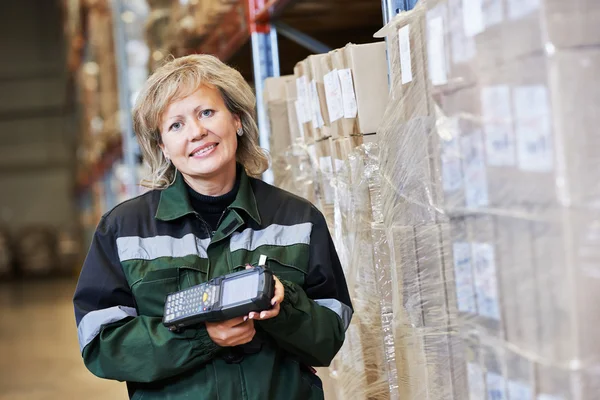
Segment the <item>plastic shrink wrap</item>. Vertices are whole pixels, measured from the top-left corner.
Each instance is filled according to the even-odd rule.
[[[414,11],[402,14],[386,27],[391,63],[391,103],[380,131],[380,163],[382,203],[392,258],[395,327],[418,343],[395,343],[398,354],[417,358],[398,370],[401,398],[420,399],[600,399],[600,386],[597,374],[600,348],[596,343],[598,328],[591,318],[598,313],[600,287],[598,241],[599,160],[600,142],[594,130],[600,119],[593,110],[600,104],[600,85],[594,75],[600,64],[600,37],[598,33],[600,5],[587,1],[486,1],[423,1]]]
[[[587,0],[562,1],[554,0],[421,0],[415,9],[397,17],[378,34],[387,38],[390,67],[390,99],[376,135],[362,136],[345,132],[342,119],[315,129],[310,118],[300,119],[296,150],[288,150],[284,187],[314,201],[327,217],[346,275],[355,310],[345,343],[329,369],[319,373],[328,379],[329,395],[342,399],[427,399],[594,400],[600,398],[600,325],[593,321],[600,309],[600,137],[594,131],[600,124],[600,83],[596,76],[600,66],[600,3]],[[320,81],[319,72],[306,60],[296,68],[297,87],[308,94],[305,82]],[[340,49],[319,60],[324,74],[349,65],[338,60],[345,50]],[[301,155],[302,163],[289,158],[289,154]],[[294,111],[305,111],[296,101]],[[328,109],[330,121],[336,109]],[[332,138],[323,138],[329,128]]]

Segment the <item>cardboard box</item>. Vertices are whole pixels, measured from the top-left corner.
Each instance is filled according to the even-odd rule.
[[[459,322],[467,321],[477,314],[477,306],[475,290],[475,282],[472,258],[471,245],[469,237],[467,224],[468,218],[460,217],[455,217],[450,220],[450,226],[451,254],[451,261],[453,266],[454,286],[456,294],[456,308],[458,312]]]
[[[331,145],[329,139],[324,139],[315,143],[317,159],[318,159],[320,185],[322,189],[322,200],[324,205],[333,206],[334,200],[334,193],[332,184],[332,180],[334,175],[334,167],[331,152]]]
[[[356,95],[354,89],[354,84],[349,85],[348,72],[349,67],[346,57],[346,48],[340,48],[329,53],[332,65],[332,70],[336,72],[328,78],[330,87],[329,90],[328,107],[332,106],[336,109],[330,113],[337,124],[338,136],[348,136],[353,135],[357,112],[356,107]]]
[[[535,364],[530,360],[517,353],[512,351],[509,349],[505,349],[506,363],[508,399],[535,400],[536,374]]]
[[[424,335],[424,341],[426,358],[428,370],[428,387],[429,399],[452,400],[454,396],[453,393],[452,370],[452,361],[448,339],[450,338],[447,333],[433,331],[429,334]]]
[[[325,90],[324,77],[327,72],[326,68],[327,64],[326,60],[330,59],[329,54],[320,54],[316,55],[312,55],[307,58],[307,62],[310,69],[312,79],[310,83],[311,87],[311,105],[313,109],[313,127],[315,134],[315,140],[320,140],[331,136],[330,127],[331,123],[327,103]]]
[[[270,127],[270,153],[274,156],[283,156],[285,152],[289,149],[292,143],[292,135],[290,130],[288,106],[286,90],[286,86],[288,82],[293,82],[294,76],[265,79],[264,100]]]
[[[500,281],[500,295],[502,299],[502,311],[505,321],[506,340],[518,348],[533,354],[538,354],[538,340],[539,314],[536,284],[537,279],[533,261],[533,248],[531,224],[529,220],[503,216],[496,218],[496,247],[499,259],[498,270]]]
[[[395,358],[399,384],[399,399],[422,399],[424,400],[433,399],[428,392],[428,361],[426,357],[424,339],[421,332],[409,327],[399,326],[395,326],[394,338],[395,348]]]
[[[469,399],[484,399],[487,397],[486,392],[485,373],[484,371],[482,350],[479,338],[475,333],[471,333],[461,332],[461,337],[463,338],[467,375]]]
[[[311,106],[310,87],[310,83],[312,78],[310,68],[306,60],[300,61],[302,62],[297,63],[294,69],[294,75],[296,79],[296,91],[297,99],[295,105],[297,117],[302,123],[303,136],[306,143],[310,143],[314,141],[314,130],[312,125],[313,115],[313,110]]]
[[[292,75],[286,75],[288,76],[274,77],[270,77],[264,80],[264,86],[263,99],[266,104],[278,102],[284,102],[287,100],[288,92],[288,85],[294,83],[295,77]]]
[[[600,218],[600,214],[596,211],[575,209],[558,211],[545,216],[544,220],[533,221],[533,249],[539,317],[539,356],[559,365],[573,363],[583,366],[595,365],[600,359],[600,344],[597,339],[600,332],[598,324],[590,323],[590,318],[600,312],[600,279],[596,273],[600,255],[597,222]]]
[[[440,202],[439,184],[435,184],[435,175],[432,171],[431,157],[428,144],[435,133],[435,127],[433,118],[416,118],[389,131],[382,132],[382,140],[379,157],[380,161],[380,172],[383,177],[382,196],[384,219],[389,226],[393,223],[404,225],[413,225],[436,222],[436,203]]]
[[[399,105],[391,110],[386,119],[395,125],[415,118],[431,116],[434,112],[430,97],[429,88],[427,83],[425,19],[425,8],[419,4],[413,10],[399,14],[390,24],[375,35],[378,36],[386,33],[389,45],[388,56],[390,60],[391,101]]]
[[[565,3],[558,0],[541,0],[537,2],[525,2],[517,0],[505,0],[505,5],[508,11],[508,20],[504,25],[504,52],[506,60],[513,60],[519,57],[544,52],[549,44],[556,50],[589,46],[596,46],[600,44],[600,4],[592,0],[575,0]]]
[[[418,262],[420,294],[422,302],[423,314],[424,322],[426,327],[437,328],[443,331],[447,328],[449,319],[445,288],[445,278],[441,240],[441,233],[440,226],[432,224],[415,226],[416,250]]]
[[[345,64],[351,70],[352,80],[356,101],[356,119],[353,134],[365,134],[376,133],[381,122],[388,103],[389,91],[387,73],[386,46],[384,42],[357,45],[349,43],[344,49]],[[342,87],[349,86],[350,82],[342,83]]]
[[[477,309],[477,316],[473,320],[479,330],[484,334],[504,339],[504,322],[502,312],[502,301],[500,289],[499,262],[499,252],[497,248],[496,225],[493,217],[488,215],[480,215],[466,218],[468,237],[471,248],[471,258],[475,289]]]
[[[392,298],[394,317],[397,326],[408,326],[418,329],[424,326],[423,313],[423,302],[421,296],[417,255],[417,245],[415,239],[415,228],[411,226],[392,226],[390,231],[392,262],[391,278],[393,287]]]
[[[340,51],[334,50],[325,57],[320,58],[320,71],[323,77],[323,90],[324,106],[327,111],[327,120],[325,124],[329,130],[329,134],[332,138],[336,139],[344,136],[343,127],[344,114],[343,111],[343,103],[341,83],[339,77],[338,69],[339,65],[334,65],[333,57],[338,57],[343,64],[343,58],[333,55]]]

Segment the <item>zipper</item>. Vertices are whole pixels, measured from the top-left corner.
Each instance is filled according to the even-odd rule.
[[[202,223],[203,228],[207,231],[211,240],[214,235],[214,233],[208,224],[201,217],[198,213],[194,213],[194,214],[198,220]]]
[[[216,226],[218,230],[218,228],[225,214],[228,210],[228,208],[226,208],[221,215],[218,221]],[[214,232],[213,230],[211,238],[216,233],[215,230]]]

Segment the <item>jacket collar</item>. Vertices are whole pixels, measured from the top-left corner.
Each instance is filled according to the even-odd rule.
[[[160,199],[155,218],[164,221],[169,221],[177,219],[189,214],[194,214],[195,212],[191,205],[188,195],[187,186],[183,177],[178,170],[175,181],[171,186],[161,190]],[[261,221],[257,206],[256,199],[248,176],[244,168],[238,164],[238,173],[240,173],[240,186],[236,198],[228,208],[242,210],[260,225]]]

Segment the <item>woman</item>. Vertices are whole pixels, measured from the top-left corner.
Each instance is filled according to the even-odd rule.
[[[154,190],[119,205],[101,219],[80,276],[74,299],[80,346],[85,364],[98,377],[127,381],[130,397],[136,399],[261,399],[302,400],[323,398],[320,382],[310,366],[327,366],[342,345],[352,311],[344,276],[323,216],[316,208],[306,201],[256,179],[268,167],[268,160],[257,144],[258,133],[254,117],[255,96],[239,73],[211,56],[194,55],[170,61],[152,75],[139,95],[134,112],[135,129],[143,154],[151,169],[151,178],[145,183]],[[169,331],[162,323],[164,299],[168,294],[257,263],[266,256],[265,266],[276,275],[276,289],[271,310],[217,323],[208,323],[178,333]]]

